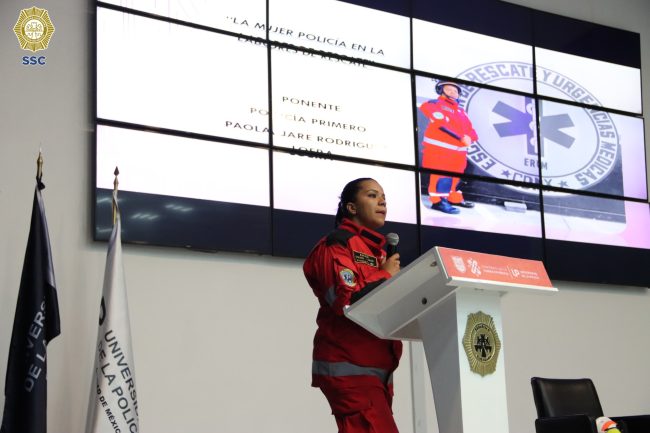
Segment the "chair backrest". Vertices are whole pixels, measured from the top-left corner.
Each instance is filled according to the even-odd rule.
[[[591,379],[586,378],[574,379],[559,379],[532,377],[531,382],[538,418],[564,416],[568,415],[583,414],[594,417],[599,417],[603,415],[603,411],[594,385]]]

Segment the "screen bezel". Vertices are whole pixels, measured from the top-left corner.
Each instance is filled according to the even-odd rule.
[[[517,42],[589,57],[633,67],[640,68],[640,47],[638,34],[540,12],[530,9],[490,0],[478,2],[468,0],[460,3],[481,4],[479,10],[506,11],[506,16],[524,17],[512,30],[487,30],[475,14],[459,25],[459,15],[450,10],[437,17],[436,22],[496,37],[506,38]],[[551,277],[580,281],[588,281],[648,286],[650,279],[644,272],[621,277],[611,272],[596,272],[592,275],[584,275],[559,265],[562,241],[545,239],[523,239],[502,235],[463,230],[456,232],[450,229],[443,233],[438,230],[433,235],[420,225],[420,212],[418,208],[416,224],[407,224],[388,221],[387,226],[396,226],[405,233],[407,256],[413,259],[426,250],[431,239],[439,239],[440,245],[473,249],[479,251],[544,260]],[[251,223],[260,229],[255,236],[263,241],[250,243],[224,242],[218,237],[211,243],[183,242],[182,237],[173,239],[139,236],[124,238],[126,242],[173,246],[206,250],[225,250],[298,257],[306,254],[304,245],[296,247],[286,243],[284,237],[301,221],[309,221],[313,218],[319,222],[313,225],[314,231],[307,230],[303,239],[314,240],[316,231],[327,228],[324,222],[332,215],[314,214],[273,208],[272,151],[290,151],[273,147],[273,139],[270,135],[268,146],[270,165],[270,206],[253,210],[236,210],[230,226],[217,232],[225,234],[236,225],[239,213],[253,215]],[[260,41],[258,36],[238,34],[230,30],[211,27],[198,23],[189,23],[176,18],[163,17],[150,12],[136,11],[124,7],[97,2],[97,8],[106,8],[229,36]],[[593,47],[576,44],[585,35],[575,36],[576,24],[579,29],[587,29],[592,36],[613,38],[627,44],[626,52],[610,53],[594,52]],[[419,197],[418,175],[427,171],[413,165],[386,161],[364,160],[351,156],[329,154],[328,158],[345,162],[358,162],[413,171],[417,202]],[[103,206],[106,190],[95,187],[94,194],[94,221],[93,239],[106,240]],[[229,144],[260,147],[260,143],[229,137],[215,137],[194,131],[177,131],[159,127],[154,132],[167,133],[184,137],[222,141]],[[535,97],[537,101],[565,102],[547,95],[497,88],[488,84],[460,80],[462,84]],[[97,125],[146,130],[151,130],[150,125],[133,124],[127,121],[101,118],[95,115]],[[445,79],[451,77],[439,76],[432,72],[407,69],[360,59],[361,63],[416,75]],[[626,251],[622,256],[647,257],[647,251],[643,249],[605,246],[595,249],[608,255],[614,247]],[[529,32],[529,27],[545,26],[552,22],[555,29],[560,29],[553,38],[545,38],[537,32]],[[396,10],[388,6],[374,8],[400,14],[412,13],[417,19],[427,18],[426,12],[416,17],[414,11],[421,11],[415,1],[409,10]],[[642,118],[641,114],[608,107],[599,107],[605,112]],[[272,46],[286,46],[281,42],[273,42],[266,33],[266,38],[261,38],[270,51]],[[323,157],[312,153],[309,149],[291,150],[309,157]],[[546,188],[541,184],[536,186],[540,191],[567,192],[561,188]],[[590,247],[578,243],[569,243],[572,252]],[[616,197],[647,204],[647,198]],[[529,187],[523,183],[505,181],[501,183],[517,187]],[[613,198],[606,194],[583,192],[583,194],[598,197]],[[331,57],[349,60],[346,56],[329,53],[320,53]],[[150,199],[134,195],[133,200],[145,203]],[[577,106],[593,108],[590,104],[572,103]],[[484,180],[479,176],[469,174],[469,179]],[[452,239],[466,239],[462,246]],[[563,34],[567,37],[564,43],[558,41]],[[130,192],[122,192],[122,197],[127,198]],[[417,142],[417,132],[413,131],[414,141]],[[269,95],[269,112],[273,109]],[[365,7],[361,2],[350,1]],[[318,50],[304,49],[310,53]],[[215,215],[224,218],[218,211]],[[495,248],[494,243],[502,246]],[[415,143],[414,152],[418,151]]]

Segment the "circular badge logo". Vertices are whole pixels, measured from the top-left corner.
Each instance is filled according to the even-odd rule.
[[[29,50],[33,52],[47,49],[49,43],[55,29],[51,21],[47,10],[36,7],[21,10],[18,20],[14,27],[14,31],[18,39],[20,46],[23,50]]]
[[[581,190],[589,188],[607,178],[616,168],[620,158],[619,136],[610,114],[602,111],[547,101],[539,101],[539,113],[535,113],[535,100],[530,97],[464,85],[461,105],[467,113],[479,135],[479,140],[471,145],[468,151],[468,160],[478,169],[491,177],[530,183],[539,183],[540,164],[543,185]],[[532,90],[532,65],[518,62],[496,62],[475,67],[457,75],[461,78],[527,92]],[[537,67],[538,94],[600,105],[596,97],[570,78],[545,68]],[[541,136],[538,149],[536,115],[539,119]],[[507,186],[520,191],[536,194],[536,190]],[[481,76],[476,75],[476,70],[486,71]]]
[[[356,286],[356,280],[355,275],[353,271],[347,268],[343,268],[339,273],[341,279],[347,286],[352,287]]]
[[[463,339],[463,344],[469,363],[471,371],[482,376],[494,373],[496,369],[497,360],[501,349],[501,343],[496,330],[494,322],[491,316],[479,311],[480,312],[468,314],[466,329]]]

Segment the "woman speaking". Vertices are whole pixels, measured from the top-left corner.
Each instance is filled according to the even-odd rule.
[[[385,194],[378,182],[368,177],[350,181],[342,191],[335,221],[336,228],[316,244],[305,261],[303,268],[307,280],[321,305],[316,319],[318,327],[314,339],[312,374],[312,386],[319,387],[329,402],[340,433],[398,433],[391,409],[393,392],[392,373],[397,368],[402,350],[402,342],[380,339],[344,316],[344,306],[352,304],[400,271],[399,253],[387,258],[384,249],[385,237],[376,231],[384,225],[387,211]]]

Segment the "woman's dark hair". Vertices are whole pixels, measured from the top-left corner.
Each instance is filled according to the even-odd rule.
[[[361,183],[365,181],[370,181],[374,179],[370,178],[358,178],[346,184],[341,194],[335,219],[335,227],[339,225],[343,218],[350,218],[351,216],[348,211],[346,205],[351,202],[356,202],[356,197],[361,188]]]

